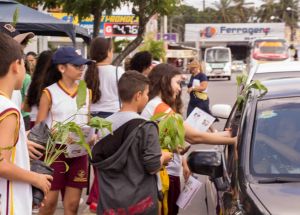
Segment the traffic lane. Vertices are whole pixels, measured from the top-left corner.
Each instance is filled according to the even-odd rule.
[[[216,198],[216,191],[207,176],[195,174],[198,178],[198,180],[202,183],[201,187],[188,207],[184,210],[180,209],[179,215],[215,215],[216,211],[215,207],[217,199]],[[237,89],[236,82],[236,76],[240,73],[233,73],[230,81],[223,79],[210,79],[208,83],[208,93],[210,100],[210,107],[215,104],[228,104],[232,106],[235,102]],[[189,96],[187,92],[187,88],[185,86],[182,90],[182,99],[183,99],[185,114],[189,100]],[[186,156],[191,152],[198,149],[209,149],[215,146],[203,144],[193,145],[189,151]],[[220,122],[214,123],[214,127],[219,130],[223,130],[226,120],[220,118]],[[184,182],[183,178],[181,181]]]

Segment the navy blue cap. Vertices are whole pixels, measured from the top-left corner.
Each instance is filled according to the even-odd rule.
[[[76,65],[80,66],[79,65],[89,64],[93,61],[84,58],[78,53],[76,51],[73,47],[62,47],[58,49],[57,50],[54,54],[53,53],[52,60],[53,64],[67,64],[67,63]]]

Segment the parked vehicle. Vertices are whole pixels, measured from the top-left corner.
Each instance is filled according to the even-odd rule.
[[[270,62],[275,61],[289,61],[289,57],[288,46],[286,40],[284,39],[273,37],[265,37],[263,38],[259,38],[252,41],[250,47],[251,45],[250,62],[250,67],[251,67],[257,64]]]
[[[242,72],[246,70],[246,66],[244,62],[241,60],[234,60],[233,62],[232,60],[232,65],[231,69],[232,67],[232,72]]]
[[[213,78],[219,78],[226,77],[229,81],[231,78],[231,63],[232,59],[231,55],[231,51],[229,48],[223,47],[211,47],[213,48],[208,48],[205,50],[204,59],[204,71],[208,79]]]
[[[222,150],[201,151],[201,150],[192,152],[188,158],[188,163],[192,172],[209,176],[214,183],[219,195],[219,212],[225,215],[247,215],[269,215],[273,214],[298,215],[300,210],[300,137],[299,133],[300,127],[300,78],[287,78],[279,80],[277,79],[271,80],[267,80],[262,82],[268,89],[268,93],[260,97],[259,91],[251,90],[247,97],[242,110],[239,110],[235,104],[229,116],[226,126],[233,128],[233,133],[237,132],[238,137],[237,142],[237,147],[231,146],[227,146]],[[212,111],[215,116],[220,117],[224,115],[223,108],[218,106],[217,110],[213,106]]]
[[[298,61],[284,61],[282,62],[273,62],[265,64],[258,64],[251,69],[248,76],[246,85],[247,84],[248,84],[253,80],[260,80],[277,79],[291,77],[300,77],[300,62]]]

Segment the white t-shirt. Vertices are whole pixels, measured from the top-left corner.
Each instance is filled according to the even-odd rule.
[[[5,214],[22,215],[32,215],[32,188],[31,184],[19,181],[13,181],[5,179],[0,177],[0,195],[1,197],[0,214],[5,215]],[[0,95],[0,120],[3,120],[7,115],[12,114],[16,114],[18,117],[19,130],[18,131],[18,137],[16,141],[16,145],[14,147],[11,151],[12,152],[10,162],[19,167],[25,170],[30,171],[30,167],[29,154],[27,146],[27,138],[26,136],[24,122],[19,109],[14,102],[4,96]]]
[[[172,111],[172,110],[168,105],[163,102],[161,98],[157,96],[148,102],[141,114],[144,117],[149,119],[154,115],[158,113],[162,113],[163,112],[168,113]],[[174,153],[174,157],[173,158],[168,164],[166,167],[168,174],[174,176],[180,176],[181,174],[182,168],[181,170],[182,164],[182,157],[178,153]]]
[[[14,104],[16,104],[19,109],[21,110],[22,102],[22,98],[21,91],[19,90],[14,90],[12,95],[11,100],[12,100]]]
[[[112,65],[101,65],[103,66],[98,66],[98,71],[100,83],[101,98],[100,99],[97,103],[93,103],[91,106],[91,112],[97,112],[101,111],[106,112],[114,112],[112,113],[119,111],[120,107],[119,97],[118,92],[117,82],[124,73],[124,71],[122,67],[116,67]],[[130,82],[129,85],[130,87]]]

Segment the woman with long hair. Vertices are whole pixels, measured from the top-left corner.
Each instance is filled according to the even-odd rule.
[[[117,84],[119,79],[124,72],[123,68],[116,66],[111,65],[113,58],[113,44],[111,38],[107,38],[97,37],[91,42],[90,51],[90,58],[94,61],[88,68],[85,74],[85,80],[87,84],[88,88],[92,90],[92,96],[91,113],[93,116],[97,116],[105,118],[120,110],[120,106],[121,106],[118,94],[118,89]],[[93,182],[87,204],[89,204],[92,211],[96,210],[99,194],[98,184],[97,179],[97,175],[95,174],[94,182]]]
[[[78,113],[76,98],[77,98],[78,84],[77,80],[80,80],[85,69],[85,65],[91,62],[79,55],[73,47],[61,47],[53,54],[51,63],[45,75],[44,82],[40,85],[44,87],[40,100],[36,124],[42,121],[45,121],[50,129],[57,122],[63,122],[67,120],[70,120],[78,124],[87,124],[89,119],[90,94],[87,89],[86,103]],[[51,186],[51,190],[46,197],[45,206],[40,208],[39,214],[42,215],[47,214],[47,215],[55,213],[58,197],[60,191],[64,192],[63,200],[64,210],[64,214],[77,214],[81,195],[83,188],[87,187],[88,160],[87,155],[81,155],[73,157],[63,154],[50,166],[54,169],[53,180]],[[66,165],[69,167],[66,171]],[[69,118],[75,115],[75,117]]]
[[[53,52],[49,50],[45,51],[43,51],[38,57],[36,65],[33,73],[32,74],[32,79],[28,90],[26,102],[25,108],[26,106],[26,111],[30,112],[31,127],[33,126],[36,120],[36,119],[38,108],[39,103],[42,92],[45,87],[43,84],[46,73],[51,63]]]
[[[148,77],[150,80],[149,101],[142,113],[142,116],[149,118],[158,113],[170,113],[175,112],[181,114],[182,112],[181,88],[182,76],[181,72],[175,67],[169,64],[160,64],[154,67]],[[169,176],[169,186],[167,196],[167,205],[163,206],[162,214],[166,215],[167,214],[174,215],[178,213],[178,206],[175,204],[180,193],[180,180],[181,166],[183,166],[183,173],[186,180],[189,175],[189,170],[186,161],[181,157],[179,153],[174,153],[174,158],[168,164],[166,168]],[[184,122],[185,134],[185,140],[192,144],[199,144],[203,143],[208,144],[235,144],[235,138],[231,138],[229,132],[227,138],[217,133],[199,132]]]

